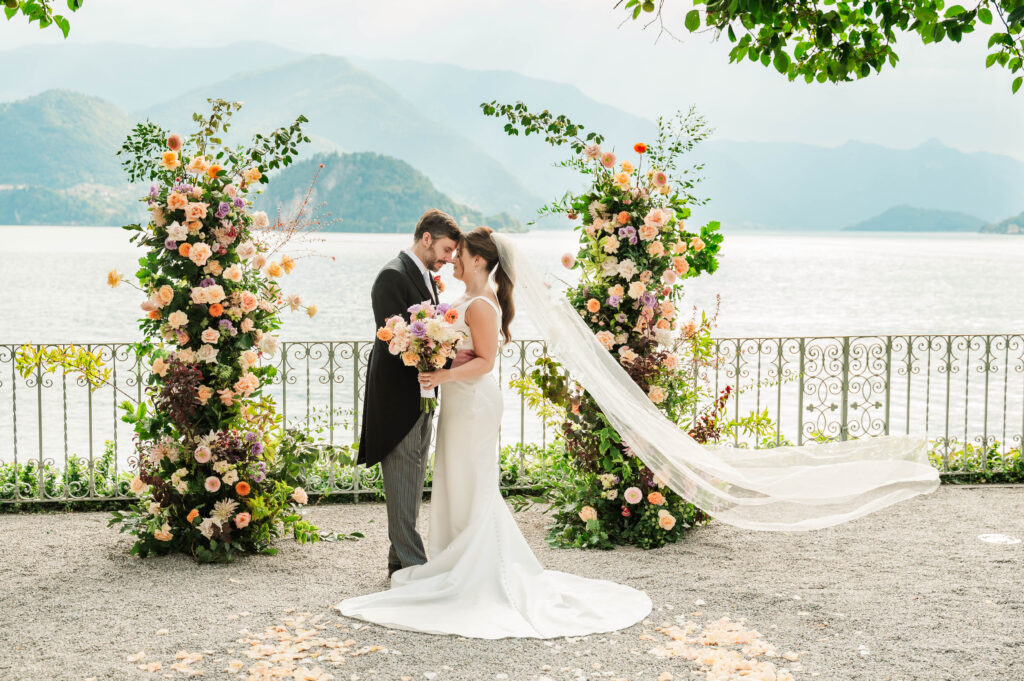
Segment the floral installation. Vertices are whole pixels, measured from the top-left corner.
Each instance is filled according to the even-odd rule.
[[[703,442],[713,429],[725,401],[715,400],[703,410],[703,426],[695,430],[697,407],[713,398],[694,378],[697,367],[715,361],[710,332],[718,316],[685,319],[680,310],[684,280],[715,271],[722,238],[715,221],[694,230],[686,225],[693,206],[705,203],[692,194],[700,167],[679,170],[677,159],[706,137],[710,129],[694,111],[659,121],[659,136],[652,142],[637,142],[624,154],[603,146],[604,138],[593,131],[583,136],[583,127],[546,111],[533,115],[522,102],[506,106],[494,102],[482,105],[485,114],[507,119],[506,133],[542,134],[551,146],[569,145],[576,155],[560,164],[589,178],[589,186],[539,210],[541,215],[560,215],[572,221],[579,236],[579,251],[561,256],[562,266],[579,273],[579,283],[568,287],[565,295],[602,344],[663,413]],[[630,453],[595,402],[550,359],[541,358],[530,376],[533,386],[517,383],[522,393],[536,388],[561,416],[565,451],[575,473],[555,495],[555,515],[549,538],[552,544],[609,548],[620,543],[652,548],[681,539],[685,529],[709,518],[667,487],[659,476]]]
[[[407,312],[410,316],[408,322],[401,314],[385,319],[385,325],[377,330],[376,337],[387,344],[389,352],[393,355],[400,356],[405,366],[415,367],[422,372],[436,371],[444,366],[448,360],[455,357],[459,345],[464,339],[463,334],[452,326],[459,318],[458,310],[445,303],[432,305],[428,300],[409,307]],[[421,389],[421,411],[426,412],[433,411],[437,405],[434,389]]]
[[[137,125],[118,153],[132,182],[151,182],[146,198],[149,222],[124,226],[133,233],[130,240],[145,250],[133,286],[143,293],[141,326],[145,339],[133,347],[141,365],[148,368],[144,401],[122,401],[123,421],[134,425],[137,472],[127,489],[139,500],[127,511],[115,511],[109,523],[136,537],[131,554],[186,552],[201,562],[225,562],[243,553],[274,553],[273,540],[290,531],[300,544],[321,539],[316,527],[302,519],[301,507],[308,502],[298,463],[305,455],[293,446],[265,388],[277,372],[267,361],[277,353],[281,311],[286,307],[313,316],[317,308],[283,292],[279,281],[298,266],[289,255],[272,256],[284,244],[275,235],[295,233],[295,226],[273,225],[265,212],[253,210],[253,191],[267,181],[267,171],[291,164],[297,145],[310,140],[301,132],[305,117],[266,136],[256,134],[250,147],[225,147],[217,136],[227,131],[239,103],[213,99],[211,116],[193,115],[200,129],[186,139],[149,122]],[[111,381],[98,356],[80,348],[26,355],[19,360],[27,368],[46,363],[80,373],[91,388]],[[106,276],[112,288],[128,280],[115,269]]]

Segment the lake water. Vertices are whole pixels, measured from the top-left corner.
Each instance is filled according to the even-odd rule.
[[[788,233],[726,233],[718,272],[687,283],[687,302],[713,311],[716,294],[722,298],[716,337],[760,337],[910,334],[1021,334],[1024,329],[1024,238],[1005,235],[956,234]],[[131,430],[119,422],[113,391],[104,389],[90,396],[85,389],[56,375],[40,390],[11,373],[9,344],[130,342],[139,339],[137,321],[142,294],[126,285],[113,290],[104,283],[111,268],[133,276],[139,254],[122,229],[83,227],[0,227],[0,461],[43,457],[59,464],[66,456],[98,456],[105,440],[116,438],[119,464],[126,465],[132,455]],[[284,341],[366,340],[374,333],[368,294],[376,271],[410,242],[409,236],[332,233],[289,249],[299,259],[296,271],[282,279],[284,290],[319,306],[316,318],[285,311],[281,336]],[[892,432],[907,428],[945,437],[943,422],[963,423],[959,442],[995,433],[1004,443],[1024,432],[1019,346],[1006,353],[1012,369],[997,369],[990,387],[974,365],[956,370],[956,381],[974,381],[948,390],[958,396],[950,407],[938,362],[943,353],[926,349],[930,370],[893,383]],[[288,419],[303,418],[304,409],[333,400],[336,406],[352,410],[361,385],[349,368],[326,381],[327,364],[322,345],[314,347],[313,367],[301,348],[288,358],[294,369],[287,388]],[[512,236],[535,265],[567,280],[570,274],[559,266],[560,254],[576,250],[573,232],[538,232]],[[522,410],[518,396],[506,389],[502,443],[543,438],[544,425]],[[788,383],[784,393],[747,393],[739,414],[781,403],[776,418],[791,431],[797,417],[796,383]],[[537,337],[528,317],[519,316],[512,327],[516,338]],[[461,292],[448,267],[441,272],[449,288],[442,298],[452,300]],[[757,345],[744,347],[744,354],[760,368],[759,354],[769,363],[773,358]],[[356,434],[339,419],[332,441],[349,442]],[[823,396],[818,413],[835,422],[834,396]],[[133,392],[127,357],[116,358],[120,379]],[[869,421],[880,414],[874,407],[857,417]],[[279,384],[270,392],[282,406]],[[877,384],[868,403],[880,397]]]
[[[1000,333],[1020,331],[1024,313],[1024,238],[1007,235],[955,234],[804,233],[760,234],[726,232],[718,272],[687,283],[688,302],[712,310],[716,294],[721,294],[721,311],[716,335],[754,337],[926,333]],[[137,267],[138,250],[128,242],[128,233],[117,228],[0,226],[0,343],[122,341],[138,339],[139,292],[125,286],[112,290],[104,282],[111,267],[131,275]],[[286,293],[297,293],[318,306],[319,314],[311,320],[300,312],[284,314],[283,340],[333,340],[370,338],[374,330],[368,294],[376,271],[410,241],[405,235],[318,234],[322,242],[301,245],[292,252],[309,251],[293,273],[282,280]],[[536,232],[513,236],[523,251],[542,269],[558,272],[560,254],[574,249],[574,232]],[[536,335],[528,319],[519,318],[512,329],[519,338]],[[441,273],[449,286],[445,298],[457,296],[460,288],[447,266]]]

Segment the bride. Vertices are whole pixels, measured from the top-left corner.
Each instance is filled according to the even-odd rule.
[[[642,620],[652,609],[648,595],[627,586],[543,569],[526,542],[499,491],[498,432],[502,411],[501,391],[493,374],[500,336],[507,342],[514,310],[512,277],[499,262],[498,237],[482,226],[464,235],[454,265],[454,276],[465,283],[466,295],[453,305],[459,312],[458,328],[468,337],[459,350],[471,350],[474,358],[453,368],[420,375],[423,387],[441,386],[431,502],[428,562],[394,572],[390,590],[348,599],[335,606],[345,615],[395,628],[489,639],[509,637],[546,638],[592,634],[620,629]],[[490,283],[492,276],[498,287],[496,296]]]
[[[502,407],[499,388],[492,374],[500,332],[506,341],[514,310],[511,290],[540,332],[550,353],[591,395],[626,446],[667,486],[720,521],[750,530],[807,531],[846,522],[939,487],[938,472],[928,462],[928,438],[904,435],[756,450],[700,445],[661,412],[600,343],[565,297],[557,294],[505,236],[480,227],[462,238],[454,275],[466,283],[467,296],[456,305],[475,358],[455,368],[420,375],[423,387],[442,386],[431,509],[429,562],[394,572],[391,590],[349,599],[335,606],[345,615],[397,628],[482,638],[571,636],[610,631],[632,625],[651,612],[648,596],[624,585],[543,570],[531,552],[500,495],[498,484],[497,435]],[[497,283],[497,296],[491,290],[490,277]]]

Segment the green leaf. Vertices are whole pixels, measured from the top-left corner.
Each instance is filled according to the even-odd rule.
[[[685,27],[691,32],[696,31],[700,26],[700,15],[698,10],[694,9],[687,13],[685,19]]]
[[[780,50],[776,52],[773,61],[776,70],[780,73],[787,73],[790,63],[790,58],[786,52]]]
[[[959,5],[952,5],[945,13],[944,17],[954,17],[964,13],[966,11],[965,8]]]
[[[1021,85],[1024,80],[1024,77],[1018,76],[1013,82],[1011,87],[1012,93],[1016,93],[1020,89]]]
[[[62,32],[64,37],[67,38],[70,29],[70,25],[67,19],[60,15],[54,15],[54,21]]]
[[[987,25],[991,24],[993,19],[992,14],[990,10],[986,8],[978,8],[978,19],[983,23]]]

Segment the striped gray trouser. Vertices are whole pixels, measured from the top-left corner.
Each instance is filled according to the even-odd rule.
[[[423,413],[406,436],[380,463],[385,491],[389,538],[391,542],[387,565],[396,569],[425,563],[427,559],[422,539],[416,528],[417,518],[422,499],[422,494],[428,461],[433,422],[433,413]]]

